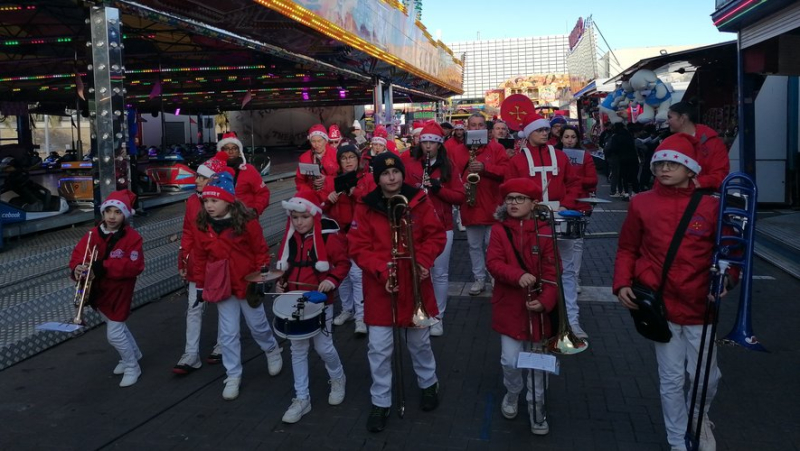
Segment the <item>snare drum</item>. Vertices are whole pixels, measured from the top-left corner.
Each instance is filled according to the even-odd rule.
[[[274,300],[273,309],[275,316],[273,323],[274,333],[282,338],[297,340],[310,338],[320,333],[325,323],[325,303],[316,304],[304,301],[303,297],[304,291],[293,291],[279,296]]]
[[[587,220],[581,212],[572,210],[558,211],[558,217],[555,218],[556,232],[560,240],[561,239],[579,239],[584,237],[587,224]]]

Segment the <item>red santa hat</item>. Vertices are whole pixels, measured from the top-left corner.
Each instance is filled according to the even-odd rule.
[[[388,132],[386,128],[382,125],[375,126],[375,128],[371,142],[374,143],[381,144],[385,146],[387,145]]]
[[[137,197],[133,192],[127,189],[119,190],[112,192],[104,202],[100,206],[100,211],[102,212],[109,207],[116,207],[121,211],[125,219],[129,219],[131,215],[135,213],[133,206]]]
[[[329,127],[328,134],[328,135],[331,141],[336,140],[341,140],[342,138],[341,132],[337,124],[333,124]]]
[[[238,138],[235,132],[225,132],[222,138],[217,144],[217,150],[222,151],[223,147],[229,144],[233,144],[238,147],[240,156],[242,160],[242,162],[239,167],[239,169],[244,170],[246,167],[246,159],[244,153],[244,148],[242,142]]]
[[[501,197],[504,198],[511,193],[519,193],[529,197],[534,200],[541,201],[542,197],[542,191],[540,186],[530,178],[524,177],[520,178],[514,178],[505,182],[499,186]]]
[[[651,160],[650,166],[651,171],[655,172],[655,163],[661,161],[670,161],[680,163],[696,174],[700,174],[701,168],[696,159],[696,149],[695,147],[698,142],[695,137],[684,133],[677,133],[666,138],[657,148]]]
[[[442,128],[438,123],[432,121],[427,124],[425,124],[421,131],[420,142],[432,142],[443,143],[444,130]]]
[[[282,206],[287,212],[287,227],[281,243],[279,259],[275,267],[280,271],[285,271],[289,269],[289,244],[293,238],[295,230],[291,220],[291,212],[296,211],[301,213],[308,212],[312,214],[314,218],[313,232],[313,240],[317,261],[314,266],[317,271],[322,272],[328,271],[330,268],[324,242],[322,238],[322,227],[321,223],[322,215],[322,208],[316,193],[310,190],[303,190],[296,193],[293,197],[288,200],[280,202]]]
[[[225,171],[227,168],[227,164],[228,156],[226,152],[219,150],[215,156],[200,165],[197,170],[197,174],[209,178],[218,173]]]
[[[457,130],[457,129],[461,129],[461,130],[465,129],[465,127],[463,121],[456,121],[454,122],[454,126],[453,128]]]
[[[421,121],[414,121],[412,127],[412,135],[418,135],[422,132],[424,127],[424,123]]]
[[[310,141],[312,137],[317,136],[323,137],[327,141],[331,141],[326,131],[325,127],[321,124],[316,124],[309,129],[308,138]]]
[[[532,134],[536,130],[543,128],[551,128],[550,122],[539,115],[535,113],[529,116],[526,116],[523,122],[523,130],[519,134],[521,138],[526,138]]]

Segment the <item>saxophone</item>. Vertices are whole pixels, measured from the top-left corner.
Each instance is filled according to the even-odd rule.
[[[425,164],[423,169],[422,182],[422,190],[428,195],[428,190],[427,186],[430,182],[430,174],[429,176],[430,169],[430,152],[426,152]]]
[[[476,205],[477,199],[477,184],[479,183],[481,178],[479,174],[472,172],[467,175],[465,184],[466,198],[467,198],[466,202],[468,206],[473,207]],[[473,162],[474,162],[477,156],[477,146],[470,146],[469,154],[468,167]]]

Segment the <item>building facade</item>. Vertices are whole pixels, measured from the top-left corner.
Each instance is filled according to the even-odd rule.
[[[523,76],[535,74],[562,74],[567,72],[566,55],[569,49],[568,35],[545,36],[492,40],[485,40],[458,42],[447,44],[455,56],[464,62],[463,95],[453,97],[453,101],[479,100],[482,104],[486,91],[498,88],[499,85],[516,76]]]

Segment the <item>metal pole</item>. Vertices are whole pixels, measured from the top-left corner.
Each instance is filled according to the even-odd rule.
[[[50,140],[49,115],[44,115],[44,123],[45,127],[44,142],[45,150],[44,148],[45,155],[45,159],[48,154],[49,156],[50,148]]]
[[[755,117],[755,100],[753,97],[753,77],[745,73],[744,58],[741,37],[741,33],[737,33],[737,52],[738,102],[738,126],[740,171],[744,172],[751,176],[756,182]]]
[[[125,148],[127,129],[123,112],[125,108],[123,80],[124,78],[122,33],[120,27],[120,15],[118,9],[102,6],[93,6],[90,11],[91,47],[92,64],[87,68],[93,71],[94,86],[93,90],[94,102],[90,117],[93,122],[93,144],[97,151],[93,160],[96,168],[95,179],[95,206],[99,208],[100,202],[117,189],[117,183],[115,169],[115,159],[117,151]],[[100,212],[96,209],[95,213],[99,218]]]
[[[380,124],[382,112],[382,104],[383,100],[382,89],[382,85],[380,80],[377,76],[373,78],[374,83],[373,96],[374,116],[373,114],[374,123],[374,127]]]
[[[393,89],[392,84],[387,82],[387,87],[385,92],[384,103],[384,120],[387,126],[388,136],[390,140],[394,140],[394,123],[393,100]]]

